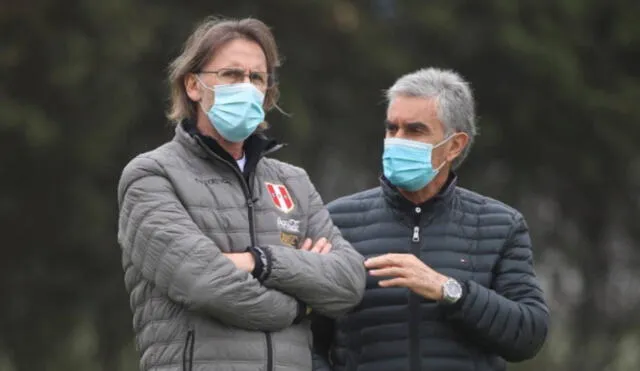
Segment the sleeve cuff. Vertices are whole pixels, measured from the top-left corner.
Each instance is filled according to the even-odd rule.
[[[269,251],[256,246],[257,247],[248,247],[247,252],[251,253],[255,261],[255,265],[253,271],[251,272],[252,276],[262,283],[267,280],[271,273],[272,265],[272,258]]]
[[[441,303],[441,304],[449,314],[454,313],[458,311],[463,305],[465,300],[468,296],[469,290],[469,282],[466,280],[462,281],[457,281],[460,283],[462,290],[461,297],[455,303],[449,304],[442,302]]]
[[[311,308],[307,306],[303,301],[297,300],[298,307],[297,312],[296,318],[294,319],[293,324],[297,324],[299,323],[308,316],[311,312]]]

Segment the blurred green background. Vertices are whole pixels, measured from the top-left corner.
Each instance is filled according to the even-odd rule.
[[[266,1],[0,0],[0,243],[0,371],[68,370],[109,371],[137,369],[130,314],[116,238],[116,183],[127,160],[170,139],[173,130],[163,116],[167,106],[166,66],[178,53],[197,21],[211,14],[233,17],[255,16],[271,26],[285,59],[280,75],[283,108],[291,117],[272,111],[268,116],[272,135],[290,144],[278,157],[307,169],[326,201],[376,185],[380,167],[384,113],[383,90],[401,75],[426,66],[455,69],[471,82],[477,100],[481,135],[460,173],[462,185],[519,207],[529,221],[534,242],[536,262],[553,313],[550,339],[537,359],[515,366],[511,370],[639,370],[640,366],[640,231],[634,227],[640,212],[640,4],[637,0],[552,0],[416,1],[272,0]]]

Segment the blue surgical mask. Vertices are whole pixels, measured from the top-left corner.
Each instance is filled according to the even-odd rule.
[[[241,142],[248,138],[265,119],[265,113],[263,108],[264,94],[260,91],[251,83],[242,83],[218,85],[211,87],[207,86],[196,76],[202,85],[214,92],[214,103],[208,111],[205,110],[211,124],[222,137],[231,142]]]
[[[432,150],[449,140],[453,136],[450,136],[434,146],[434,145],[417,141],[398,138],[386,138],[384,142],[383,165],[383,171],[385,176],[392,184],[401,189],[413,192],[424,188],[428,183],[432,181],[447,161],[443,162],[438,168],[434,169],[432,165]]]

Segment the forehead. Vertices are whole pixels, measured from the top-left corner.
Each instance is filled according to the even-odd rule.
[[[255,71],[267,71],[267,66],[266,57],[262,49],[259,44],[253,41],[242,38],[238,38],[228,42],[220,47],[206,66],[206,68],[218,69],[219,68],[239,67]]]
[[[434,98],[429,98],[402,96],[398,96],[391,100],[387,109],[387,121],[397,124],[420,122],[430,126],[435,125],[440,125],[437,112],[437,100]]]

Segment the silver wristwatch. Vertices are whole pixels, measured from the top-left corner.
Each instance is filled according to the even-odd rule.
[[[442,290],[443,294],[442,301],[447,304],[453,304],[457,302],[462,296],[463,292],[461,284],[456,280],[450,277],[442,286]]]

